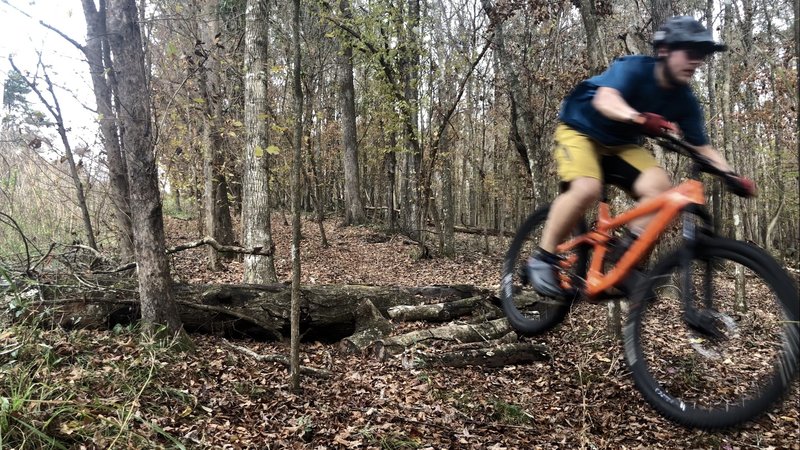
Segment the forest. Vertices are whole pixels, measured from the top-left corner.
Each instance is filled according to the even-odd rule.
[[[48,1],[0,0],[4,28],[23,22],[28,38],[3,44],[3,103],[0,127],[0,448],[777,448],[800,448],[800,388],[795,378],[786,397],[761,417],[734,428],[710,431],[682,427],[659,415],[636,390],[623,354],[622,325],[630,308],[628,300],[576,304],[562,325],[542,336],[524,337],[509,327],[498,299],[504,255],[518,227],[536,209],[550,203],[560,190],[553,151],[561,101],[581,82],[625,55],[653,55],[653,34],[670,17],[689,14],[729,48],[706,59],[690,84],[700,104],[709,141],[737,172],[753,180],[759,195],[748,200],[730,194],[721,180],[704,175],[706,204],[717,233],[764,249],[792,279],[796,309],[800,262],[800,7],[796,0],[84,0],[68,2],[69,14],[47,14]],[[686,178],[691,162],[650,140],[645,144],[676,184]],[[738,272],[719,289],[735,299],[762,287]],[[676,224],[650,255],[655,261],[681,241]],[[619,213],[634,203],[620,191],[610,190],[609,203]]]

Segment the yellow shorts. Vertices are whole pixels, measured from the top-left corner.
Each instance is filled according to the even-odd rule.
[[[561,122],[557,127],[554,135],[555,145],[554,156],[556,161],[558,174],[562,182],[569,182],[580,177],[591,177],[607,183],[617,185],[631,192],[633,184],[638,176],[647,169],[659,166],[655,158],[647,149],[635,144],[615,146],[604,146],[588,136]]]

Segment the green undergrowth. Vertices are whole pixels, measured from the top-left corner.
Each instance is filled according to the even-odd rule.
[[[161,378],[167,374],[166,367],[182,357],[175,343],[158,340],[136,328],[118,328],[114,331],[62,330],[45,330],[33,324],[17,325],[0,330],[0,445],[0,449],[56,449],[79,448],[86,444],[93,448],[184,448],[178,437],[171,434],[163,418],[169,416],[167,409],[182,411],[193,401],[186,393],[166,388]]]
[[[162,207],[164,215],[182,220],[190,220],[195,219],[195,214],[196,208],[193,203],[183,204],[179,206],[175,200],[174,196],[166,195],[163,198]]]

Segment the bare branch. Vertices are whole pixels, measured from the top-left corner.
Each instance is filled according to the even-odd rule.
[[[85,54],[86,52],[86,47],[64,33],[53,26],[43,21],[44,20],[39,20],[39,24],[48,29],[54,32],[60,36],[68,42],[74,46],[80,51]]]
[[[17,222],[13,218],[7,214],[0,212],[0,221],[8,224],[17,231],[20,235],[22,239],[25,249],[26,260],[25,269],[22,273],[27,274],[31,271],[31,258],[29,249],[28,244],[28,239]]]
[[[226,253],[230,253],[249,254],[263,256],[270,256],[274,252],[270,249],[266,250],[262,247],[247,248],[236,246],[223,245],[219,243],[214,239],[210,237],[204,237],[203,239],[169,248],[164,252],[168,255],[185,250],[199,247],[205,245],[210,246],[219,252]],[[110,271],[96,271],[93,273],[104,274],[115,273],[136,268],[136,262],[132,262],[116,268]]]
[[[285,356],[279,355],[261,355],[249,349],[235,345],[224,339],[222,339],[223,343],[237,351],[253,358],[259,361],[266,361],[279,363],[289,368],[289,360]],[[307,375],[310,375],[322,378],[330,378],[332,375],[330,371],[323,369],[319,369],[306,366],[300,366],[300,372]]]
[[[44,260],[48,258],[57,245],[56,243],[51,243],[47,252],[35,263],[30,267],[29,272],[35,270]]]

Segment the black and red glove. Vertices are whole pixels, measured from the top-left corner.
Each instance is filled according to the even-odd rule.
[[[745,198],[750,198],[756,196],[757,191],[755,183],[751,179],[740,176],[736,173],[730,172],[724,177],[725,184],[728,190],[735,195]]]
[[[678,133],[678,129],[676,125],[660,115],[648,112],[640,113],[640,114],[633,119],[633,123],[639,125],[643,132],[645,134],[651,137],[659,137],[665,135],[667,132]]]

